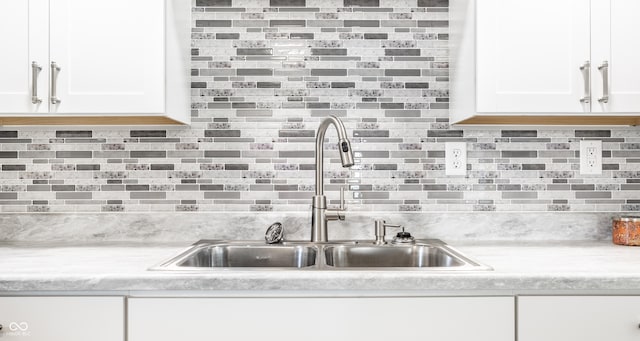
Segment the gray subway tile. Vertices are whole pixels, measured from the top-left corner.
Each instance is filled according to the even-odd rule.
[[[237,33],[216,33],[216,39],[232,39],[236,40],[240,38],[240,35]]]
[[[315,137],[315,131],[313,130],[279,130],[278,135],[280,137]]]
[[[356,137],[389,137],[389,131],[387,130],[354,130],[353,132],[353,136]]]
[[[153,150],[155,151],[131,151],[130,153],[130,157],[135,158],[165,158],[167,153],[166,151],[157,151]]]
[[[502,130],[501,132],[501,136],[504,137],[537,137],[537,131],[535,130]]]
[[[92,192],[56,192],[56,199],[66,200],[81,199],[92,199]]]
[[[241,68],[237,69],[237,75],[240,76],[272,76],[273,74],[273,69],[261,68]]]
[[[600,192],[578,191],[580,192],[575,192],[575,195],[576,199],[609,199],[612,197],[611,192]]]
[[[302,33],[290,33],[289,36],[290,39],[298,39],[313,40],[314,38],[314,33],[306,33],[300,32]]]
[[[575,133],[575,137],[611,137],[611,131],[609,130],[576,130]]]
[[[385,72],[385,76],[420,76],[421,73],[419,69],[385,69],[384,72]]]
[[[91,158],[92,156],[92,152],[90,151],[57,151],[56,154],[56,158]]]
[[[257,82],[257,88],[281,88],[281,82]]]
[[[3,170],[1,171],[25,171],[26,169],[26,165],[17,165],[3,164],[1,169]]]
[[[354,88],[356,87],[356,83],[354,82],[331,82],[331,88]]]
[[[418,7],[449,7],[449,0],[418,0]]]
[[[196,20],[196,27],[231,27],[231,23],[232,24],[231,20]]]
[[[241,195],[239,192],[204,192],[204,198],[207,199],[240,199]]]
[[[314,76],[346,76],[347,74],[347,70],[345,69],[337,69],[333,68],[331,69],[311,69],[311,75]]]
[[[232,5],[232,0],[196,0],[196,6],[199,7],[231,7]]]
[[[380,27],[380,21],[378,20],[344,20],[344,27]]]
[[[306,5],[306,0],[270,0],[270,4],[268,4],[272,7],[305,7]]]
[[[364,35],[364,39],[380,40],[384,40],[388,39],[388,33],[365,33]]]
[[[241,135],[241,130],[205,130],[205,137],[240,137]]]
[[[18,132],[16,131],[9,131],[1,130],[0,133],[0,138],[17,138],[18,136]]]
[[[238,158],[242,155],[240,155],[240,151],[228,150],[209,150],[205,151],[205,157],[210,157],[229,158]]]
[[[130,192],[130,199],[166,199],[166,193],[164,192]]]
[[[447,27],[449,26],[449,22],[445,20],[419,20],[418,23],[418,27],[428,27],[432,28],[434,27],[438,28]]]
[[[405,88],[409,89],[414,88],[419,88],[424,89],[429,88],[429,83],[427,82],[406,82],[405,84]]]
[[[463,192],[427,192],[427,197],[430,199],[463,199]]]
[[[385,49],[385,55],[388,56],[420,56],[420,49]]]
[[[166,130],[131,130],[130,133],[130,137],[166,137]]]
[[[537,199],[538,197],[538,193],[536,192],[522,192],[512,191],[508,191],[506,192],[502,192],[502,199]]]
[[[339,55],[346,56],[347,54],[347,49],[341,48],[313,48],[312,47],[311,52],[312,55],[327,56]]]
[[[237,54],[240,55],[272,55],[273,53],[273,49],[269,48],[238,48],[237,50]]]
[[[78,130],[69,131],[71,130],[66,130],[64,131],[56,131],[56,137],[59,138],[71,138],[92,137],[92,131]]]
[[[501,153],[503,158],[536,158],[537,156],[537,151],[530,151],[517,150],[513,151],[502,151]]]
[[[344,7],[379,7],[380,5],[380,0],[344,0],[343,3]]]
[[[272,27],[305,27],[306,25],[306,21],[304,20],[292,20],[285,19],[281,20],[270,20],[269,22],[269,26]]]

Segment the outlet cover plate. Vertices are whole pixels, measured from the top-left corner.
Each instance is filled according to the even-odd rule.
[[[465,142],[446,142],[445,145],[445,171],[446,175],[455,176],[465,176],[467,172],[467,147]]]
[[[580,142],[580,174],[587,175],[597,175],[602,174],[602,140],[584,140]]]

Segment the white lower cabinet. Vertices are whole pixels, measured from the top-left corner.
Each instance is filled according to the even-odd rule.
[[[635,341],[640,340],[640,296],[545,296],[535,297],[518,297],[518,341],[565,341],[569,340],[592,341],[612,340],[619,341]]]
[[[128,302],[128,341],[145,341],[252,340],[323,340],[396,340],[406,337],[410,340],[458,341],[462,340],[489,341],[513,341],[515,337],[514,297],[416,297],[292,298],[275,297],[271,298],[131,298]]]
[[[0,324],[2,328],[0,332],[0,340],[5,341],[23,340],[40,341],[125,341],[125,309],[123,297],[0,297]]]

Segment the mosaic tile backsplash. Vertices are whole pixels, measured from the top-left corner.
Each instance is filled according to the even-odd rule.
[[[264,211],[308,211],[314,188],[314,133],[321,119],[331,114],[341,117],[351,135],[357,165],[348,170],[340,167],[334,130],[327,133],[325,173],[327,195],[336,205],[340,186],[349,186],[349,211],[550,211],[615,212],[640,210],[640,129],[632,127],[612,128],[455,128],[448,125],[448,0],[197,0],[193,2],[192,67],[192,123],[191,127],[0,128],[1,190],[0,209],[5,212]],[[579,175],[579,140],[598,139],[603,141],[604,170],[602,175]],[[467,177],[444,176],[444,142],[467,141],[469,166]]]

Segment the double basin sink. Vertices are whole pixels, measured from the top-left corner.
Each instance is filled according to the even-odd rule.
[[[362,241],[320,243],[302,242],[286,242],[279,244],[269,244],[251,241],[231,241],[201,240],[171,259],[151,268],[151,270],[202,271],[233,269],[264,269],[353,270],[363,269],[396,270],[463,271],[476,270],[491,270],[491,268],[473,260],[439,240],[419,240],[412,244],[395,244],[376,245],[372,242]]]

